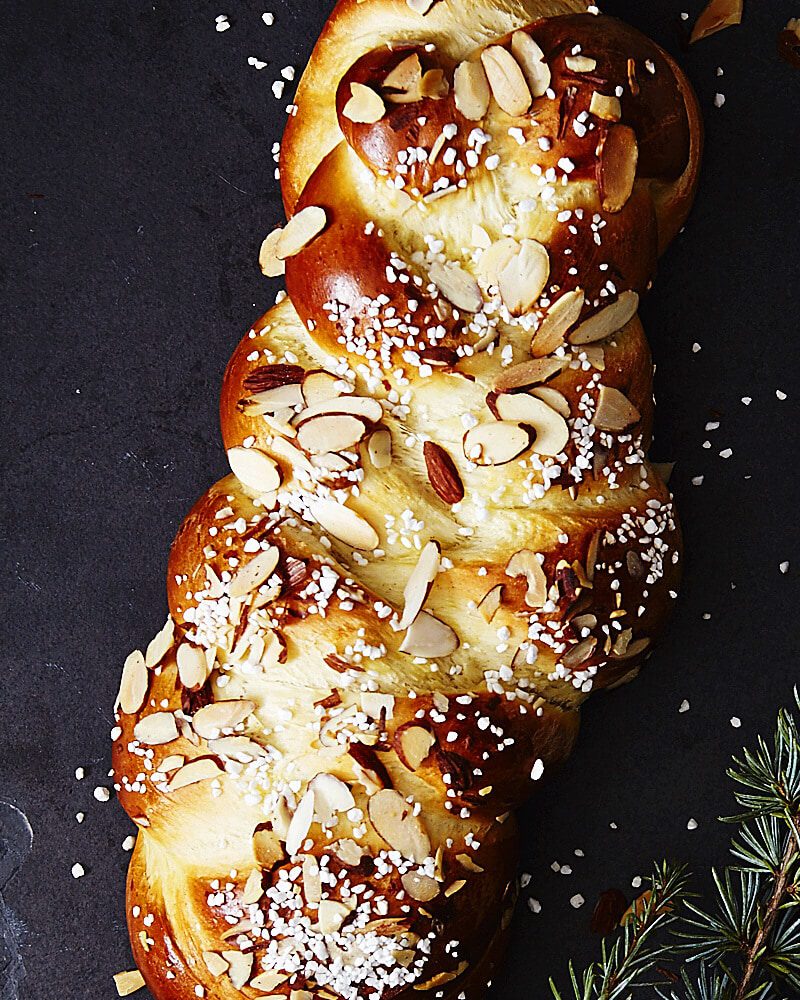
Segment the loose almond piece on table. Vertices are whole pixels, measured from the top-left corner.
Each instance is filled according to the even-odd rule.
[[[553,352],[562,344],[567,333],[578,320],[585,301],[585,294],[582,289],[576,288],[563,294],[551,305],[533,337],[531,344],[531,353],[536,357],[543,357]]]
[[[539,97],[545,94],[551,83],[551,72],[542,50],[538,44],[526,31],[516,31],[512,36],[511,49],[524,74],[533,97]]]
[[[163,712],[153,713],[140,719],[135,726],[133,732],[134,738],[145,745],[151,746],[162,745],[177,739],[179,734],[175,717],[171,712]]]
[[[145,986],[145,982],[140,970],[135,970],[119,972],[112,977],[119,997],[126,997],[136,992]]]
[[[549,255],[546,248],[536,240],[524,239],[517,254],[511,258],[498,275],[498,283],[501,296],[505,305],[513,315],[520,315],[529,311],[541,294],[547,283],[550,271]]]
[[[392,444],[391,433],[384,428],[373,433],[369,438],[367,444],[367,449],[370,460],[374,468],[379,469],[387,468],[391,465],[392,457]]]
[[[123,668],[117,701],[122,712],[126,714],[133,714],[141,708],[147,695],[149,677],[144,655],[139,650],[135,650],[126,658]]]
[[[606,338],[622,329],[636,313],[639,301],[639,294],[632,290],[626,290],[619,295],[617,299],[582,322],[568,338],[571,344],[578,345],[592,343]]]
[[[168,786],[168,790],[171,792],[190,785],[218,777],[223,773],[216,762],[210,758],[198,758],[189,762],[175,772]]]
[[[259,252],[258,260],[260,269],[265,276],[272,277],[276,277],[285,274],[285,262],[277,256],[276,251],[277,246],[282,234],[282,229],[278,228],[269,233],[262,243]]]
[[[519,456],[529,447],[530,439],[528,431],[516,423],[501,420],[493,423],[479,424],[465,434],[463,444],[465,456],[471,461],[483,466],[496,466],[506,464]]]
[[[497,411],[502,421],[523,423],[534,428],[536,436],[531,446],[536,453],[547,456],[555,456],[563,451],[569,440],[569,428],[564,418],[540,398],[526,393],[498,395],[496,403]]]
[[[352,450],[362,439],[366,431],[365,424],[356,417],[344,414],[325,414],[309,419],[297,427],[297,442],[307,452],[316,455]]]
[[[696,21],[690,37],[690,44],[695,42],[711,35],[727,27],[740,24],[742,20],[743,10],[743,0],[711,0]]]
[[[409,627],[400,646],[400,651],[408,654],[425,658],[435,658],[449,655],[457,649],[459,644],[458,636],[450,626],[422,610]]]
[[[148,669],[152,669],[159,664],[171,647],[174,639],[174,622],[170,616],[165,624],[148,645],[145,654],[145,662]]]
[[[276,546],[271,545],[266,549],[259,552],[245,563],[239,566],[229,585],[228,592],[231,597],[244,597],[259,587],[271,576],[278,564],[280,552]]]
[[[311,514],[323,530],[355,549],[372,550],[378,546],[379,536],[366,519],[351,509],[332,499],[309,499],[308,506]]]
[[[207,657],[204,650],[185,641],[177,649],[177,664],[180,681],[188,689],[195,690],[201,687],[207,679],[209,674]]]
[[[394,789],[381,789],[369,798],[368,811],[370,820],[381,837],[395,850],[399,851],[403,856],[421,864],[430,856],[431,846],[428,835],[420,819],[414,815],[412,806]]]
[[[602,119],[610,121],[619,121],[622,113],[619,99],[614,95],[604,95],[594,90],[591,97],[589,110],[591,114]]]
[[[401,730],[400,739],[400,747],[404,761],[411,770],[417,770],[422,763],[428,756],[436,741],[434,736],[427,730],[420,726],[409,726]]]
[[[215,739],[219,737],[223,729],[231,729],[243,722],[254,710],[255,706],[252,701],[241,699],[214,702],[198,710],[192,720],[192,727],[197,734],[205,739]]]
[[[528,388],[546,381],[565,367],[567,360],[560,358],[536,358],[536,359],[518,364],[504,370],[495,378],[494,389],[499,393],[512,391],[517,389]]]
[[[386,112],[384,101],[378,93],[368,86],[358,83],[350,83],[351,96],[343,108],[342,113],[346,118],[355,123],[364,124],[373,124],[380,120]]]
[[[281,482],[281,476],[277,464],[267,455],[258,449],[236,446],[229,449],[227,454],[231,470],[244,486],[258,493],[268,493],[278,489]]]
[[[596,176],[603,209],[612,213],[619,212],[627,202],[633,190],[638,160],[638,146],[635,133],[629,126],[615,125],[608,130],[598,146],[598,157],[596,169]]]
[[[473,277],[456,264],[447,266],[434,262],[429,271],[429,276],[440,292],[454,307],[469,312],[478,312],[483,304],[483,298],[479,286]]]
[[[453,460],[444,448],[432,441],[426,441],[423,446],[423,455],[425,460],[428,477],[432,487],[439,497],[446,503],[451,505],[460,502],[464,496],[464,487],[460,476]]]
[[[527,590],[524,601],[529,608],[542,608],[547,601],[547,581],[545,573],[536,553],[526,548],[515,553],[508,562],[505,572],[510,577],[524,576],[527,581]]]
[[[417,562],[408,580],[404,590],[404,609],[398,627],[404,629],[408,628],[417,616],[425,603],[432,585],[438,573],[440,564],[440,547],[436,541],[430,541],[422,548]]]
[[[621,391],[609,386],[601,386],[593,422],[600,430],[621,431],[635,423],[641,418],[638,410]]]
[[[510,116],[517,117],[525,114],[531,105],[531,92],[519,64],[513,55],[501,46],[492,44],[481,53],[481,60],[493,95],[500,108]]]
[[[296,255],[324,229],[327,223],[327,217],[324,209],[318,206],[306,206],[291,218],[283,229],[275,248],[276,254],[280,259],[285,259]]]
[[[477,61],[464,61],[457,66],[454,75],[454,94],[456,106],[462,115],[469,120],[474,121],[480,120],[486,115],[491,97],[488,81],[482,64]]]

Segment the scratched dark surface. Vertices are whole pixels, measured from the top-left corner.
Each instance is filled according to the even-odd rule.
[[[188,507],[226,467],[217,431],[217,396],[224,365],[237,340],[275,295],[255,264],[260,240],[281,214],[269,148],[280,134],[288,97],[276,101],[269,87],[284,65],[302,66],[329,4],[270,1],[276,24],[265,27],[258,2],[0,1],[0,116],[4,121],[0,160],[4,500],[1,531],[0,798],[22,810],[34,830],[33,850],[15,876],[27,849],[27,824],[0,802],[0,992],[2,1000],[114,996],[111,974],[131,965],[124,923],[125,838],[133,828],[116,803],[95,802],[91,791],[107,781],[111,710],[124,654],[148,640],[165,617],[163,577],[168,544]],[[686,581],[669,636],[635,686],[592,700],[574,758],[524,813],[526,890],[543,904],[539,916],[520,904],[511,949],[494,997],[545,996],[547,976],[598,952],[587,925],[596,896],[611,885],[632,896],[631,878],[665,853],[702,866],[723,861],[727,832],[714,818],[732,806],[723,771],[729,754],[769,726],[798,676],[797,434],[800,199],[797,112],[800,75],[775,57],[775,34],[798,11],[796,0],[746,3],[746,23],[682,52],[680,10],[699,13],[700,0],[621,0],[607,5],[678,54],[699,92],[709,132],[702,185],[688,229],[669,252],[643,314],[658,364],[657,458],[677,461],[673,482],[687,533]],[[233,27],[218,34],[213,22],[227,12]],[[262,72],[247,64],[248,55],[270,62]],[[571,876],[552,872],[552,861],[572,866]],[[577,892],[588,902],[576,911],[568,901]],[[78,881],[69,872],[76,861],[87,871]],[[725,93],[725,107],[714,108],[714,92]]]

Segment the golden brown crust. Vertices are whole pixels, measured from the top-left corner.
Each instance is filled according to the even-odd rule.
[[[228,362],[219,416],[232,471],[199,499],[175,536],[168,567],[169,622],[149,646],[125,661],[113,762],[120,801],[140,829],[128,879],[128,924],[137,963],[157,1000],[280,996],[292,1000],[405,1000],[426,993],[444,1000],[480,998],[503,949],[515,895],[517,829],[512,813],[569,753],[577,734],[580,705],[593,690],[633,678],[664,628],[680,577],[681,534],[669,492],[647,457],[653,422],[652,361],[636,307],[652,281],[658,255],[683,223],[696,185],[702,131],[696,103],[680,70],[657,46],[616,20],[585,14],[578,0],[438,0],[424,15],[403,0],[341,0],[331,16],[304,75],[283,146],[281,183],[291,223],[264,242],[262,266],[286,274],[288,294],[249,331]]]

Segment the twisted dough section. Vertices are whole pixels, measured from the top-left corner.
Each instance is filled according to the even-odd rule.
[[[123,671],[114,764],[120,800],[140,829],[128,879],[129,924],[136,961],[158,1000],[279,996],[293,1000],[481,996],[500,953],[515,897],[516,831],[512,812],[575,741],[579,705],[591,691],[633,678],[664,624],[679,577],[680,533],[669,492],[646,456],[652,420],[652,365],[635,306],[652,279],[658,252],[682,225],[695,185],[701,136],[696,107],[682,74],[656,45],[614,20],[580,12],[581,3],[343,0],[327,24],[303,79],[283,147],[282,184],[290,223],[265,241],[261,264],[272,273],[285,269],[288,294],[248,333],[230,360],[221,395],[221,428],[233,471],[199,500],[174,540],[168,574],[170,619],[145,652],[131,653]]]

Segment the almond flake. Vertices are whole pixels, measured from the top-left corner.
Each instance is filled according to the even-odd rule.
[[[527,581],[527,590],[524,601],[529,608],[542,608],[547,600],[547,579],[543,568],[536,554],[530,550],[524,549],[515,553],[509,561],[505,569],[506,575],[512,577],[525,576]]]
[[[465,271],[458,264],[443,265],[437,262],[432,265],[429,271],[430,280],[434,283],[442,295],[454,306],[465,311],[474,313],[479,311],[483,304],[483,298],[479,287],[474,278]]]
[[[272,970],[268,970],[260,973],[250,980],[249,985],[253,988],[262,991],[271,992],[283,984],[290,976],[286,973],[279,972]]]
[[[382,84],[383,88],[401,91],[420,93],[422,77],[422,69],[418,54],[415,52],[403,59],[385,77]]]
[[[204,963],[211,974],[216,978],[218,978],[227,972],[229,968],[229,963],[218,953],[211,951],[203,951],[202,956]]]
[[[304,375],[301,384],[303,401],[305,406],[313,406],[314,404],[326,402],[342,395],[341,382],[337,377],[325,371],[311,371]]]
[[[143,744],[150,746],[162,745],[177,739],[179,734],[175,717],[171,712],[156,712],[142,718],[136,724],[133,731],[134,738]]]
[[[322,887],[319,864],[316,858],[312,855],[308,855],[303,858],[302,866],[303,882],[303,889],[306,902],[311,903],[319,903],[322,897]]]
[[[270,871],[284,856],[284,852],[277,834],[273,830],[259,829],[254,832],[252,840],[253,855],[260,867]]]
[[[145,662],[148,669],[152,669],[158,665],[172,646],[174,639],[174,621],[169,616],[165,624],[148,645],[145,654]]]
[[[703,39],[729,26],[741,24],[743,12],[743,0],[711,0],[696,21],[690,37],[690,44]]]
[[[291,857],[295,856],[306,838],[313,820],[315,799],[315,792],[310,787],[303,796],[291,819],[286,838],[286,852]]]
[[[362,439],[366,431],[366,425],[356,417],[343,414],[325,414],[310,419],[298,426],[297,435],[298,444],[307,452],[313,455],[318,455],[354,449]]]
[[[126,997],[136,992],[145,986],[145,981],[140,971],[137,969],[135,970],[119,972],[112,977],[119,997]]]
[[[123,668],[117,702],[122,712],[126,714],[133,714],[139,711],[145,700],[148,688],[149,678],[144,655],[138,650],[133,650],[126,659]]]
[[[435,737],[427,730],[420,726],[411,725],[402,729],[400,735],[400,747],[403,761],[412,771],[416,771],[429,754],[436,742]]]
[[[171,792],[190,785],[218,777],[223,773],[216,762],[210,758],[196,758],[183,766],[175,772],[168,785],[168,790]]]
[[[620,330],[630,321],[637,311],[639,300],[639,294],[632,290],[626,290],[620,294],[614,302],[597,312],[581,323],[568,338],[571,344],[579,345],[596,342],[604,339]]]
[[[343,813],[355,806],[355,800],[351,790],[347,784],[339,778],[332,774],[321,772],[314,777],[309,783],[309,789],[313,791],[314,799],[314,818],[321,825],[325,827],[332,827],[336,822],[339,813]]]
[[[177,652],[177,664],[180,681],[187,689],[196,690],[204,685],[209,675],[208,661],[204,650],[187,642],[179,644]]]
[[[378,93],[370,87],[359,83],[350,83],[351,97],[343,107],[342,114],[352,122],[362,124],[372,124],[378,122],[386,113],[384,101]]]
[[[519,250],[520,244],[511,237],[504,237],[492,243],[481,255],[478,265],[479,274],[488,285],[497,285],[500,273]]]
[[[400,646],[400,651],[416,656],[427,658],[435,658],[449,655],[458,648],[459,642],[457,635],[450,626],[422,610],[409,627]]]
[[[261,244],[258,260],[261,271],[266,277],[276,277],[285,274],[285,262],[277,257],[276,250],[283,231],[280,227],[270,232]]]
[[[317,925],[320,932],[324,934],[332,934],[339,930],[345,920],[353,910],[355,904],[348,905],[338,901],[326,899],[319,902]]]
[[[591,636],[573,646],[564,653],[561,660],[564,666],[571,670],[579,666],[589,659],[594,651],[598,640],[595,637]]]
[[[257,902],[262,898],[264,890],[262,873],[260,869],[253,869],[250,873],[243,888],[241,898],[243,903],[249,905]]]
[[[566,420],[570,418],[570,409],[569,404],[565,396],[557,390],[549,386],[537,386],[530,389],[530,394],[542,400]]]
[[[327,217],[324,209],[318,206],[307,206],[292,217],[283,229],[275,248],[276,255],[284,260],[297,254],[327,226]]]
[[[499,584],[491,588],[484,596],[478,604],[478,609],[483,617],[487,622],[491,622],[501,604],[503,595],[503,586]]]
[[[465,118],[472,121],[478,121],[484,117],[488,109],[491,94],[487,77],[482,64],[477,61],[464,61],[456,67],[454,75],[454,94],[456,107]]]
[[[392,457],[392,440],[390,431],[386,429],[382,429],[373,433],[369,438],[367,444],[367,449],[370,460],[374,468],[379,469],[387,468],[391,465]]]
[[[493,423],[479,424],[468,431],[464,436],[463,445],[465,456],[471,461],[479,465],[502,465],[513,460],[528,448],[530,440],[529,433],[516,423],[501,420]]]
[[[498,283],[501,296],[505,305],[513,315],[520,315],[529,311],[546,286],[550,271],[549,255],[546,248],[536,240],[524,239],[518,252],[511,258],[498,275]]]
[[[494,99],[503,111],[513,117],[521,116],[527,112],[531,103],[531,92],[519,64],[513,55],[501,46],[493,45],[486,48],[480,56]]]
[[[395,700],[394,695],[377,692],[361,692],[360,699],[362,710],[372,719],[379,720],[383,717],[387,720],[393,719]]]
[[[348,395],[320,401],[300,411],[294,419],[297,425],[316,416],[326,414],[344,414],[361,417],[370,422],[377,423],[382,419],[383,410],[379,401],[371,397]]]
[[[596,68],[597,64],[596,59],[578,54],[580,55],[567,55],[565,59],[565,65],[571,72],[580,73],[593,72]]]
[[[440,548],[438,542],[430,541],[422,548],[417,562],[406,584],[404,591],[404,607],[403,614],[398,624],[398,628],[407,629],[417,616],[426,601],[433,582],[438,574],[440,563]]]
[[[413,11],[421,15],[426,14],[433,4],[435,0],[406,0],[407,6]]]
[[[271,545],[265,550],[261,551],[239,567],[229,584],[228,592],[231,597],[244,597],[261,586],[273,573],[278,564],[280,551],[276,546]]]
[[[638,146],[635,133],[629,126],[617,125],[610,127],[598,146],[598,157],[596,169],[597,181],[603,209],[612,213],[619,212],[627,202],[633,190],[638,160]]]
[[[427,875],[412,871],[406,873],[401,876],[401,882],[405,890],[411,898],[420,902],[427,902],[432,900],[438,896],[440,888],[436,880]]]
[[[622,115],[620,101],[615,95],[604,95],[594,90],[591,98],[589,110],[591,114],[602,119],[612,121],[619,121]]]
[[[419,817],[414,815],[412,807],[395,789],[381,789],[369,798],[368,811],[370,820],[378,833],[393,849],[398,851],[405,857],[421,865],[430,855],[431,849],[429,837]]]
[[[428,98],[436,100],[440,100],[446,97],[449,92],[449,84],[441,68],[434,68],[427,71],[422,77],[420,90],[422,98]]]
[[[534,98],[544,95],[550,86],[551,80],[551,72],[542,50],[538,44],[527,32],[517,31],[512,35],[511,46],[512,52],[523,72],[531,93]]]
[[[465,869],[474,873],[483,873],[484,869],[476,863],[473,860],[468,854],[464,853],[456,854],[456,859],[461,865]]]
[[[251,953],[246,954],[239,951],[230,951],[222,951],[223,957],[228,961],[229,965],[228,974],[232,984],[237,990],[241,990],[250,977],[252,970],[254,955]]]
[[[324,531],[353,548],[364,550],[373,550],[378,546],[379,540],[378,534],[369,522],[359,514],[335,500],[311,498],[308,503],[310,513]]]
[[[258,415],[266,413],[275,413],[284,409],[304,404],[304,399],[300,383],[295,382],[273,387],[255,392],[246,399],[246,415]]]
[[[621,431],[639,421],[641,416],[638,410],[621,391],[609,386],[601,386],[593,422],[595,426],[602,430],[615,431]]]
[[[217,739],[223,729],[232,729],[244,721],[254,710],[255,706],[251,700],[235,700],[217,701],[203,707],[196,712],[192,720],[192,727],[199,736],[205,739]]]
[[[459,879],[450,884],[444,891],[444,895],[448,898],[462,889],[467,884],[465,879]]]
[[[209,750],[222,757],[242,763],[247,763],[267,755],[267,751],[263,746],[245,736],[228,736],[224,737],[208,739]]]
[[[281,483],[281,476],[277,464],[265,453],[255,448],[247,448],[236,446],[229,449],[227,454],[231,470],[244,486],[260,494],[268,493],[278,489]]]
[[[543,357],[553,352],[562,344],[567,333],[578,320],[585,301],[585,295],[582,289],[577,288],[563,294],[551,305],[533,337],[531,344],[531,353],[536,357]]]
[[[528,388],[546,381],[565,367],[566,359],[558,358],[536,359],[518,364],[504,370],[497,377],[494,382],[494,390],[501,393],[523,388]]]
[[[563,451],[569,440],[569,428],[564,418],[540,398],[525,393],[503,394],[497,397],[496,405],[497,411],[502,421],[524,424],[534,428],[536,436],[531,446],[536,453],[547,456],[555,456]]]

